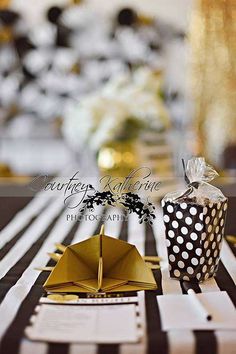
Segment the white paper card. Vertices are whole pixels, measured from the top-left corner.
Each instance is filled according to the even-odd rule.
[[[93,306],[75,305],[50,305],[42,304],[40,309],[32,326],[27,328],[26,333],[29,339],[33,340],[53,342],[90,343],[113,343],[138,342],[138,333],[136,321],[136,310],[134,304],[124,305],[97,305]]]
[[[157,296],[157,300],[161,315],[162,329],[167,331],[173,329],[182,330],[180,329],[199,330],[230,329],[236,329],[236,312],[233,304],[227,293],[224,291],[215,292],[201,293],[197,295],[204,306],[213,317],[212,321],[208,321],[202,317],[194,305],[190,296],[188,295],[167,295]]]

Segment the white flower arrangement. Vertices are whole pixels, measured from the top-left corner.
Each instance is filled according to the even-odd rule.
[[[62,129],[64,136],[73,149],[78,150],[83,146],[88,145],[92,150],[96,151],[106,142],[120,138],[126,127],[128,121],[133,123],[133,131],[137,128],[149,128],[157,130],[164,130],[168,128],[170,124],[169,117],[159,93],[161,85],[160,77],[149,69],[145,68],[140,68],[132,74],[121,75],[111,80],[98,92],[89,95],[83,98],[78,104],[70,106],[65,115]],[[129,128],[129,133],[132,133]]]

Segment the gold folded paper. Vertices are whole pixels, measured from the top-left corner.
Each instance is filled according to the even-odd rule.
[[[161,261],[161,257],[157,256],[143,256],[144,262],[153,264],[158,263]],[[60,259],[61,255],[57,253],[48,253],[49,256],[50,254],[50,258],[57,262]],[[55,248],[63,253],[66,249],[66,245],[65,247],[64,245],[59,243],[55,243]],[[45,268],[44,266],[43,268]]]
[[[64,295],[58,294],[51,294],[47,296],[47,298],[53,301],[58,302],[64,302],[77,301],[79,297],[77,295],[69,294]]]
[[[160,260],[161,262],[161,257],[155,256],[145,256],[142,258],[146,261],[153,263],[159,263]]]
[[[235,245],[236,245],[236,236],[232,235],[227,235],[226,238],[227,240]]]
[[[113,238],[104,234],[104,226],[102,226],[100,233],[81,242],[68,246],[58,260],[57,264],[52,271],[44,285],[44,289],[50,292],[61,293],[74,292],[72,293],[88,292],[92,293],[105,292],[120,292],[144,290],[155,290],[157,286],[151,270],[145,263],[135,246],[124,241]]]
[[[153,269],[151,270],[160,269],[160,265],[158,264],[154,264],[151,262],[145,262],[148,268]]]
[[[38,267],[34,268],[35,270],[42,271],[50,271],[51,272],[52,271],[54,267],[46,266],[44,267]]]
[[[47,254],[51,257],[50,258],[57,262],[59,261],[62,256],[62,254],[56,253],[49,253]]]
[[[59,243],[55,243],[55,245],[56,249],[57,249],[62,252],[64,252],[66,248],[67,247]]]

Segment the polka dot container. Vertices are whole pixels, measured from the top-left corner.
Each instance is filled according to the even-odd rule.
[[[168,200],[163,200],[162,203],[164,217],[164,221],[166,229],[166,242],[168,253],[170,276],[179,279],[189,281],[195,280],[200,282],[205,280],[212,276],[214,276],[217,270],[219,261],[225,222],[227,206],[227,198],[224,202],[212,203],[204,207],[198,204],[184,203],[179,203]]]

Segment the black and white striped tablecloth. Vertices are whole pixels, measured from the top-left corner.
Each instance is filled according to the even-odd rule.
[[[186,353],[207,354],[215,353],[222,354],[235,354],[236,340],[236,331],[189,331],[191,330],[165,332],[161,330],[161,322],[160,313],[155,295],[185,292],[180,282],[169,278],[168,268],[161,209],[157,207],[157,216],[153,226],[138,223],[136,215],[130,214],[127,221],[117,220],[105,222],[106,234],[125,240],[136,245],[141,254],[150,255],[158,255],[162,257],[161,270],[155,270],[154,273],[158,286],[156,291],[139,292],[139,297],[142,310],[145,320],[143,324],[145,335],[140,343],[136,344],[95,345],[69,344],[52,344],[40,342],[30,342],[24,335],[24,331],[43,292],[42,286],[49,273],[39,273],[33,269],[38,266],[53,265],[46,252],[53,252],[55,242],[60,242],[66,245],[80,241],[97,232],[100,226],[101,220],[85,221],[67,221],[68,210],[63,207],[63,203],[46,197],[43,193],[28,202],[24,208],[20,210],[2,230],[0,234],[0,338],[1,342],[0,354],[117,354],[146,354]],[[226,290],[236,306],[236,291],[235,286],[236,274],[235,249],[225,241],[222,248],[222,257],[217,276],[195,287],[198,292],[202,292]],[[106,213],[117,215],[122,211],[114,208],[105,210],[97,208],[96,214]]]

